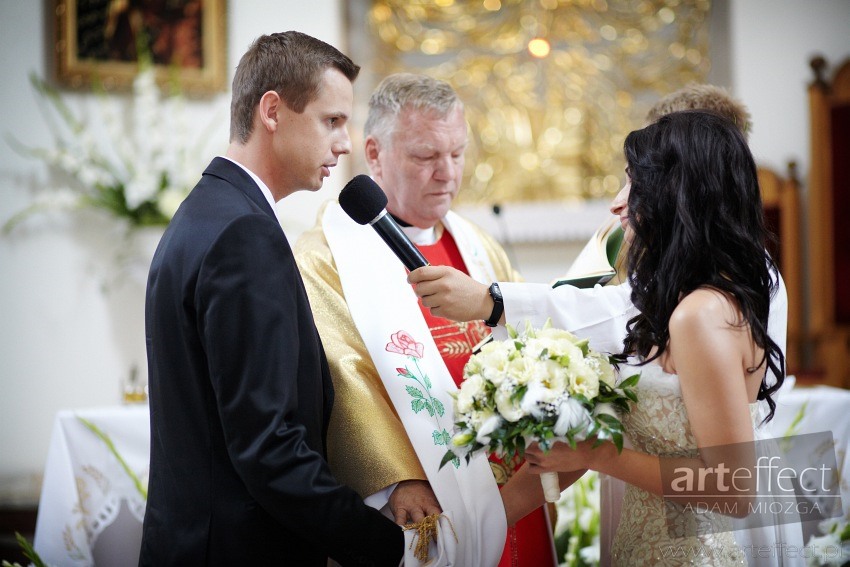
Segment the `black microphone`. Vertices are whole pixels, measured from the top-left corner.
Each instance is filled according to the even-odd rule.
[[[339,202],[343,210],[356,222],[361,225],[371,225],[409,271],[428,265],[427,261],[398,225],[388,213],[386,207],[388,200],[382,189],[368,175],[357,175],[347,183],[340,193]]]

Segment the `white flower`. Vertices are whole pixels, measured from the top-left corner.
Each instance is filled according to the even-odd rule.
[[[525,415],[531,415],[537,419],[543,419],[552,412],[546,410],[547,406],[553,406],[558,400],[560,396],[560,392],[547,388],[541,381],[533,381],[528,384],[528,388],[520,403],[520,408]]]
[[[496,406],[498,411],[504,419],[514,423],[526,415],[523,411],[520,404],[520,400],[511,399],[514,393],[514,389],[508,382],[504,382],[496,391],[495,398]]]
[[[456,412],[460,414],[468,414],[473,408],[473,404],[476,398],[484,397],[484,386],[485,382],[481,375],[475,374],[466,376],[457,394],[455,405]]]
[[[602,382],[613,388],[616,384],[617,378],[617,372],[613,365],[609,362],[607,357],[597,352],[591,352],[587,358],[588,366],[592,368]]]
[[[588,425],[590,418],[590,414],[578,400],[568,397],[560,403],[558,411],[559,415],[553,430],[556,436],[564,437],[569,430],[578,427]]]
[[[160,212],[167,218],[172,218],[186,196],[184,192],[178,189],[170,188],[162,192],[159,196],[157,207]]]
[[[534,361],[523,357],[517,357],[510,360],[509,361],[506,368],[507,375],[511,377],[514,384],[523,385],[527,384],[532,378]],[[499,386],[500,387],[504,386],[506,382],[502,382]]]
[[[575,395],[582,395],[589,399],[595,398],[599,392],[599,377],[591,366],[586,363],[584,359],[571,359],[569,368],[570,378],[570,392]]]
[[[130,181],[125,185],[125,198],[128,208],[134,209],[146,201],[153,200],[156,195],[159,183],[157,176],[148,169],[143,171],[137,171]]]
[[[502,425],[503,419],[498,415],[491,412],[480,412],[480,416],[476,416],[475,425],[478,432],[476,436],[476,441],[486,446],[490,441],[490,435]]]
[[[844,564],[841,542],[838,534],[833,532],[820,537],[811,537],[807,545],[812,549],[807,563],[812,566],[817,566],[826,565],[839,567]]]
[[[580,550],[579,555],[584,562],[590,565],[598,565],[600,562],[600,542],[598,536],[594,536],[591,545],[585,547]]]
[[[474,357],[474,368],[479,368],[484,377],[498,387],[505,378],[509,363],[511,354],[516,352],[514,348],[510,345],[502,342],[493,341],[485,345],[479,354]]]

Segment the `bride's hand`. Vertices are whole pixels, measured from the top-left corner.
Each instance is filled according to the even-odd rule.
[[[548,453],[544,453],[537,443],[531,445],[526,449],[525,458],[529,465],[529,472],[540,474],[546,472],[568,472],[586,469],[596,470],[597,459],[605,458],[609,450],[615,447],[610,443],[604,443],[594,448],[595,439],[577,442],[575,450],[569,444],[555,441]]]

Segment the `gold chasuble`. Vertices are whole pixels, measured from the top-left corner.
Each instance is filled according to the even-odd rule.
[[[317,224],[299,238],[293,250],[306,288],[334,381],[335,397],[328,437],[328,459],[335,476],[340,482],[353,488],[364,498],[403,480],[413,479],[428,480],[399,419],[348,309],[335,263],[321,225],[325,204],[318,214]],[[498,281],[521,281],[520,277],[512,268],[505,252],[490,236],[477,229]],[[382,286],[381,274],[375,274],[374,286]]]

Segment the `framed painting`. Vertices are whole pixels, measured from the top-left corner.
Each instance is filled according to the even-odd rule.
[[[54,27],[55,72],[58,83],[73,88],[84,88],[96,85],[108,90],[120,90],[130,86],[142,61],[149,61],[155,66],[160,84],[175,80],[187,94],[205,94],[226,90],[226,0],[53,0],[55,18]]]

